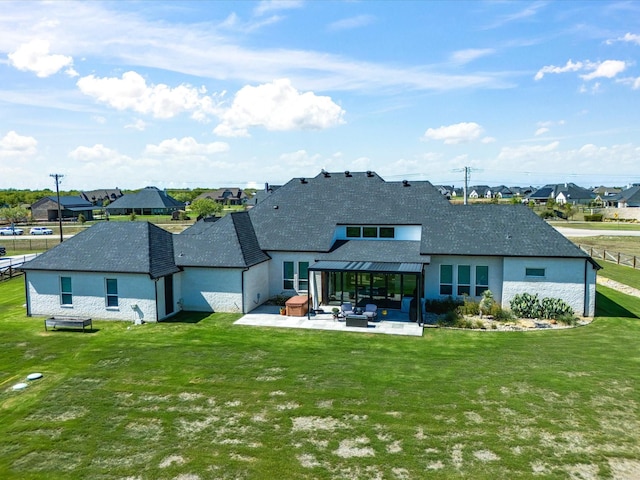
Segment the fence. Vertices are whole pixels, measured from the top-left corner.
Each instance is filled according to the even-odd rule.
[[[612,252],[608,250],[590,246],[588,245],[578,245],[581,249],[595,259],[599,259],[615,263],[619,265],[629,266],[635,269],[640,269],[640,257],[635,256],[618,252]]]
[[[28,261],[36,257],[39,254],[29,254],[27,255],[10,257],[6,258],[0,258],[0,281],[8,280],[23,273],[20,269],[21,266]]]

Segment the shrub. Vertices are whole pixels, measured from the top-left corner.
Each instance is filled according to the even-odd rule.
[[[486,315],[491,314],[491,311],[495,302],[492,292],[489,290],[485,290],[482,294],[482,298],[479,304],[479,310],[481,315]]]
[[[558,317],[557,320],[559,323],[570,326],[575,326],[577,323],[577,318],[572,314],[565,314]]]
[[[541,303],[541,312],[542,318],[549,319],[557,319],[564,316],[573,316],[574,313],[572,308],[564,301],[558,298],[544,298]]]
[[[450,296],[445,299],[439,300],[425,300],[425,310],[437,314],[444,314],[454,310],[458,307],[464,304],[464,302],[459,300],[454,299]]]
[[[135,221],[137,216],[135,212],[132,211],[129,216],[130,221]]]
[[[275,295],[265,302],[266,304],[270,305],[285,306],[286,302],[292,296],[284,295]]]
[[[507,309],[503,309],[499,304],[494,302],[491,309],[490,314],[495,320],[500,321],[510,321],[514,319],[514,315],[511,311]]]
[[[452,326],[456,326],[457,322],[462,318],[457,310],[453,309],[446,312],[442,316],[438,318],[437,323],[440,326],[446,326],[450,327]]]
[[[525,318],[540,318],[541,310],[540,302],[537,294],[533,295],[526,293],[521,294],[516,294],[510,302],[511,311],[518,317]]]
[[[465,296],[463,305],[458,307],[458,311],[463,315],[479,315],[480,311],[480,304],[477,302],[472,300]]]
[[[546,219],[555,218],[556,215],[555,215],[554,211],[550,210],[543,210],[539,215],[541,218]]]
[[[587,222],[602,222],[603,220],[603,214],[585,214],[583,219]]]
[[[80,213],[77,218],[79,223],[83,224],[87,221],[86,220],[85,216],[81,213]]]

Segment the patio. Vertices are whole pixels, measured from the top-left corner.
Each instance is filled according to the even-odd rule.
[[[244,316],[233,324],[238,325],[289,328],[299,328],[321,330],[346,331],[351,332],[414,336],[422,336],[423,327],[414,322],[410,322],[407,314],[398,310],[387,310],[386,317],[379,313],[377,322],[369,322],[368,328],[356,327],[347,327],[345,320],[335,320],[332,313],[325,306],[325,313],[313,314],[308,318],[307,316],[299,317],[280,315],[278,306],[262,305]]]

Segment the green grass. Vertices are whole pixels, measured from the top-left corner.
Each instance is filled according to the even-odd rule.
[[[237,314],[185,314],[173,322],[136,326],[122,322],[93,321],[96,332],[44,331],[42,319],[24,317],[23,279],[0,283],[0,479],[172,479],[176,478],[283,479],[400,479],[635,478],[620,472],[640,472],[640,411],[639,370],[640,300],[598,286],[598,318],[589,326],[563,330],[528,332],[469,332],[429,329],[419,338],[353,333],[232,326]],[[45,374],[23,391],[12,391],[10,387],[34,371]]]
[[[611,262],[602,261],[597,262],[603,267],[598,273],[599,275],[635,288],[640,289],[640,269],[635,269],[631,267],[616,264]]]

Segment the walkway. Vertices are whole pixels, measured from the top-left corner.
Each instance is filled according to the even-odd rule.
[[[378,322],[369,322],[368,328],[356,327],[347,327],[344,321],[335,321],[331,313],[313,315],[309,318],[305,317],[292,317],[279,315],[279,307],[263,305],[236,321],[234,325],[243,325],[267,327],[295,328],[355,332],[360,333],[376,333],[393,335],[422,336],[422,327],[416,323],[400,318],[407,316],[404,314],[399,315],[391,309],[386,319]]]

